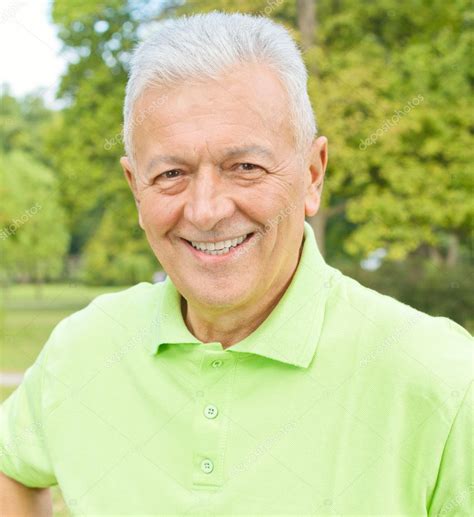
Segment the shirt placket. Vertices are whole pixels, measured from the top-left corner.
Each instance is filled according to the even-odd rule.
[[[193,422],[193,434],[192,483],[194,488],[203,489],[222,486],[224,482],[224,466],[228,423],[236,362],[235,354],[223,351],[204,350],[199,370],[199,380],[195,400]]]

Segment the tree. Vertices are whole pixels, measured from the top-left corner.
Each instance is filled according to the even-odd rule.
[[[69,238],[64,222],[64,213],[58,202],[57,186],[53,173],[29,155],[19,150],[8,154],[0,153],[0,173],[2,201],[2,208],[0,212],[0,242],[1,250],[0,271],[3,282],[18,280],[41,282],[45,280],[58,278],[63,272],[64,259],[68,248]]]
[[[472,130],[468,115],[467,103],[471,82],[468,19],[472,8],[465,0],[458,0],[449,4],[436,0],[429,6],[420,1],[416,5],[385,0],[377,3],[336,2],[318,1],[319,25],[318,46],[304,53],[311,75],[309,88],[320,123],[321,132],[329,137],[331,156],[321,219],[343,212],[349,224],[343,247],[349,254],[361,257],[381,246],[388,251],[387,259],[401,259],[425,246],[436,249],[450,241],[452,248],[466,236],[474,208],[470,194],[472,186],[468,179],[468,164],[472,159]],[[450,252],[451,262],[455,262],[456,253]]]
[[[54,113],[45,106],[40,91],[36,94],[29,94],[19,99],[14,97],[10,91],[7,84],[1,86],[0,97],[0,148],[1,152],[6,153],[16,150],[20,150],[30,155],[40,162],[46,164],[50,162],[44,147],[45,136],[48,127],[54,117]]]
[[[60,178],[61,199],[67,215],[67,223],[72,236],[70,254],[78,256],[85,253],[85,278],[98,283],[96,264],[100,261],[105,281],[124,284],[128,278],[114,265],[118,256],[138,252],[138,262],[147,264],[140,269],[146,272],[159,267],[141,232],[137,232],[137,217],[132,215],[135,207],[118,161],[124,152],[122,138],[122,107],[127,75],[127,64],[132,49],[138,39],[137,32],[142,16],[146,16],[152,2],[108,2],[84,1],[73,6],[64,0],[56,0],[53,5],[52,16],[59,30],[59,36],[73,58],[61,82],[59,96],[69,103],[49,135],[48,146]],[[130,246],[123,247],[124,235],[128,235]],[[116,278],[112,281],[111,272],[115,272]]]
[[[55,167],[61,171],[61,190],[73,238],[71,249],[73,253],[82,252],[89,241],[102,233],[98,230],[109,210],[118,210],[117,215],[133,237],[137,220],[128,218],[114,199],[126,199],[127,188],[117,164],[121,152],[121,116],[127,66],[131,50],[148,24],[173,16],[214,10],[237,11],[270,16],[287,27],[302,48],[309,75],[308,88],[321,133],[328,136],[330,158],[321,211],[315,219],[318,242],[324,251],[326,236],[330,233],[328,255],[350,255],[361,258],[380,246],[386,249],[388,259],[397,260],[427,248],[435,255],[455,264],[459,245],[466,238],[473,211],[467,165],[472,156],[472,128],[468,117],[467,100],[471,81],[468,24],[473,9],[466,0],[400,3],[393,0],[366,2],[318,0],[317,21],[304,19],[304,7],[311,9],[316,5],[311,0],[290,2],[275,0],[259,3],[252,0],[208,0],[170,1],[163,3],[131,1],[97,2],[87,0],[73,6],[64,0],[55,0],[53,8],[53,18],[67,49],[77,57],[62,80],[61,95],[70,102],[51,139]],[[147,246],[142,235],[132,238]],[[107,253],[115,240],[109,238]],[[113,225],[104,223],[113,232]]]

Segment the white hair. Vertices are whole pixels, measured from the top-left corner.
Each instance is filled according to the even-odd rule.
[[[123,132],[125,151],[133,162],[132,133],[133,126],[143,120],[143,114],[131,121],[135,103],[148,87],[170,89],[185,81],[215,79],[234,66],[244,63],[260,63],[272,69],[280,80],[288,96],[288,105],[295,146],[300,151],[310,144],[317,133],[316,121],[307,91],[307,72],[299,48],[286,28],[266,17],[239,13],[226,13],[214,11],[206,14],[202,13],[166,20],[142,43],[133,52],[124,105],[124,123]]]

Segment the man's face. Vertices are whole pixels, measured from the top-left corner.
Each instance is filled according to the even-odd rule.
[[[181,294],[194,305],[217,309],[238,307],[254,303],[264,294],[282,284],[296,265],[304,228],[304,215],[314,215],[318,207],[322,180],[326,163],[326,139],[322,137],[316,140],[311,150],[316,159],[305,161],[297,154],[290,125],[286,94],[273,72],[259,65],[241,65],[219,79],[198,84],[187,83],[173,90],[147,89],[136,103],[133,118],[138,121],[133,131],[135,162],[133,166],[127,158],[122,158],[122,164],[138,205],[139,221],[156,256]]]

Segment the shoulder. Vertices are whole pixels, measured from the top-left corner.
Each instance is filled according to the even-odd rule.
[[[83,309],[74,313],[67,318],[70,324],[77,325],[84,323],[89,324],[93,320],[102,320],[110,324],[116,319],[115,323],[119,323],[126,324],[130,321],[140,316],[147,315],[156,308],[156,306],[162,286],[161,284],[151,284],[147,282],[142,282],[127,289],[117,292],[103,294],[96,297]]]
[[[98,332],[103,329],[112,332],[120,332],[119,329],[134,327],[152,316],[157,310],[162,288],[162,284],[151,284],[144,281],[129,288],[116,292],[102,294],[94,298],[87,306],[63,319],[54,330],[53,334],[63,337],[72,332]]]
[[[468,331],[449,318],[429,315],[391,297],[364,286],[352,278],[341,274],[333,286],[328,302],[330,308],[328,325],[331,335],[338,326],[346,329],[346,335],[352,349],[356,351],[358,366],[379,368],[381,375],[398,376],[407,379],[415,385],[419,382],[424,383],[420,388],[430,383],[434,386],[442,387],[452,391],[465,391],[473,379],[474,351],[474,340]]]
[[[79,382],[83,378],[102,365],[120,349],[131,343],[137,348],[142,345],[146,346],[154,331],[163,285],[143,282],[119,292],[103,294],[95,298],[84,308],[63,319],[54,329],[45,345],[43,354],[47,363],[47,371],[54,377],[62,378],[66,376]]]

